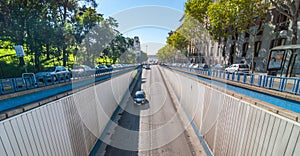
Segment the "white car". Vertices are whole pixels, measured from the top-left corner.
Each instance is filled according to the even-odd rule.
[[[249,65],[247,64],[232,64],[232,65],[226,68],[225,69],[226,72],[234,73],[235,72],[240,73],[238,72],[244,73],[248,73],[250,69],[249,70]]]

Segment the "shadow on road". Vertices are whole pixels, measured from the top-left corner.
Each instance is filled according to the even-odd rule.
[[[140,74],[138,81],[135,86],[131,92],[131,98],[126,102],[126,106],[120,107],[118,113],[113,122],[117,125],[112,130],[112,128],[107,132],[106,137],[109,137],[110,143],[108,143],[105,141],[102,142],[95,155],[114,156],[134,156],[138,155],[139,136],[140,126],[140,111],[143,110],[149,109],[149,100],[144,104],[140,105],[134,104],[133,99],[135,92],[141,90],[141,85],[146,82],[144,77],[143,79]]]

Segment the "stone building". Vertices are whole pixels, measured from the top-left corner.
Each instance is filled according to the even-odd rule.
[[[239,34],[235,43],[231,37],[222,40],[218,42],[212,40],[209,36],[204,39],[198,39],[196,38],[190,39],[190,43],[188,47],[188,56],[190,60],[193,60],[197,63],[206,63],[210,65],[221,64],[226,66],[235,63],[242,63],[251,64],[252,54],[254,52],[254,64],[256,72],[266,72],[266,69],[269,57],[269,50],[276,46],[285,45],[289,45],[293,42],[291,41],[292,31],[292,21],[288,19],[285,15],[281,14],[274,6],[270,6],[270,11],[267,15],[265,23],[261,23],[260,27],[256,26],[250,27],[250,31],[257,31],[256,36],[254,40],[251,35],[247,33]],[[299,22],[300,20],[300,16],[298,16],[298,25],[297,44],[300,44],[300,26]],[[297,56],[296,61],[295,67],[300,66],[300,56]],[[184,18],[180,19],[184,21]],[[299,13],[299,7],[298,10]]]

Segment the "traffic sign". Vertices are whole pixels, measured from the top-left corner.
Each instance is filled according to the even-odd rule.
[[[24,57],[25,55],[23,48],[21,45],[16,45],[18,46],[14,46],[14,48],[16,52],[17,57]]]

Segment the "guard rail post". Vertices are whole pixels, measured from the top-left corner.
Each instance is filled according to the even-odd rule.
[[[261,87],[262,85],[262,75],[259,75],[258,82],[258,86]]]
[[[247,80],[247,73],[244,73],[243,83],[245,84]]]
[[[237,76],[237,82],[240,82],[240,79],[241,73],[238,73]]]
[[[251,74],[250,79],[250,85],[253,85],[254,80],[254,76],[255,75]]]
[[[297,94],[299,87],[299,85],[300,79],[295,79],[294,85],[292,91],[293,94]]]

